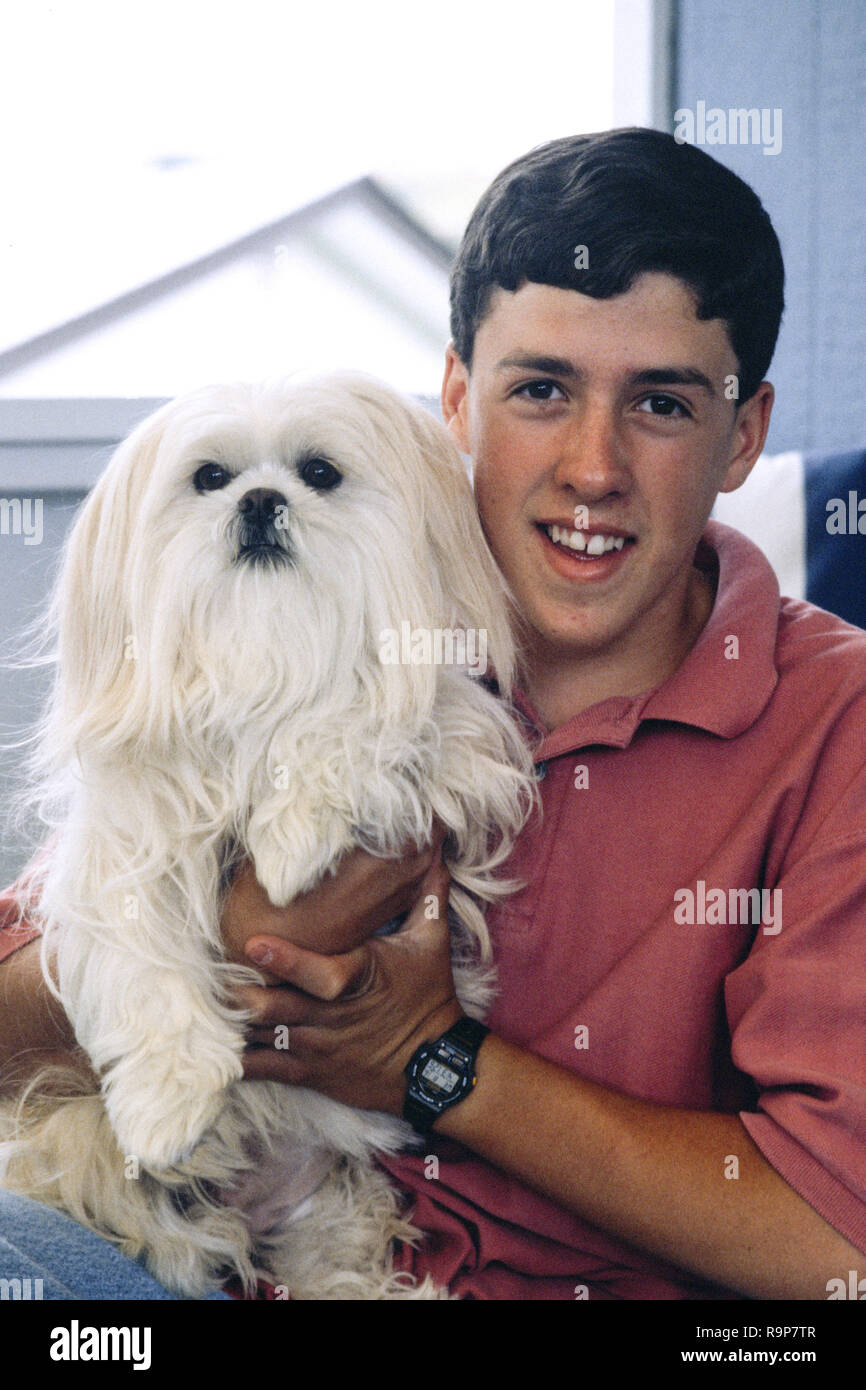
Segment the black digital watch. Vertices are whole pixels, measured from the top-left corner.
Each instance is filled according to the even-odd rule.
[[[489,1029],[474,1019],[463,1016],[436,1041],[421,1044],[404,1070],[410,1081],[402,1114],[418,1133],[426,1134],[441,1113],[469,1093],[476,1082],[474,1067],[478,1050]]]

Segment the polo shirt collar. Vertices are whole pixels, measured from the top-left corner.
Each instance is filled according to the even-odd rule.
[[[699,544],[694,563],[712,573],[718,568],[717,592],[711,614],[698,639],[676,671],[658,687],[633,697],[613,697],[592,706],[565,724],[546,734],[535,755],[538,762],[593,743],[626,748],[643,720],[658,720],[690,725],[724,738],[734,738],[750,727],[764,711],[779,678],[775,660],[780,598],[778,580],[759,548],[733,528],[710,521]],[[514,698],[518,711],[540,734],[543,728],[539,716],[519,690]]]

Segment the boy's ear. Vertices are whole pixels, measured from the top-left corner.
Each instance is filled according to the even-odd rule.
[[[719,491],[725,493],[734,491],[744,483],[763,449],[769,427],[774,397],[774,387],[766,380],[760,384],[754,394],[738,407],[734,430],[732,453]]]
[[[455,443],[462,453],[469,454],[468,399],[469,372],[454,348],[453,342],[446,349],[446,358],[441,397],[443,419]]]

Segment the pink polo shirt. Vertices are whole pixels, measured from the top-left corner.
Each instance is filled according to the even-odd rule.
[[[523,834],[507,869],[527,886],[491,914],[501,988],[489,1021],[495,1033],[570,1070],[650,1102],[737,1114],[770,1164],[835,1228],[866,1253],[866,633],[804,602],[781,599],[771,567],[757,548],[737,532],[711,522],[696,562],[718,572],[717,597],[709,621],[679,670],[663,685],[638,697],[607,699],[545,736],[538,753],[544,816]],[[462,1297],[485,1299],[574,1299],[583,1284],[590,1299],[693,1299],[738,1297],[626,1245],[553,1204],[453,1142],[432,1134],[422,1156],[400,1156],[382,1163],[414,1200],[416,1223],[431,1235],[420,1251],[402,1251],[401,1267],[434,1276]],[[438,1178],[425,1177],[427,1153],[439,1156]],[[759,902],[730,891],[766,889]]]
[[[786,1181],[851,1242],[866,1251],[866,632],[802,602],[782,600],[770,565],[756,547],[732,529],[710,522],[696,562],[719,575],[716,601],[708,623],[678,671],[665,684],[639,697],[605,700],[545,737],[538,753],[544,816],[525,830],[507,870],[526,886],[491,914],[501,987],[489,1021],[494,1032],[568,1069],[652,1102],[739,1114],[754,1141]],[[425,1155],[381,1160],[413,1200],[416,1223],[430,1235],[420,1251],[401,1250],[401,1267],[432,1275],[463,1297],[482,1299],[570,1299],[585,1285],[590,1299],[696,1299],[737,1297],[622,1243],[553,1204],[451,1141],[432,1134],[424,1152],[439,1156],[438,1178],[427,1179]],[[0,930],[0,958],[33,933],[14,941]],[[530,727],[538,721],[526,701],[519,702]],[[763,898],[746,902],[748,889],[766,890]]]

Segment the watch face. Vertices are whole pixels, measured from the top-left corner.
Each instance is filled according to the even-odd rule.
[[[460,1079],[459,1074],[435,1059],[429,1059],[422,1069],[419,1078],[424,1087],[435,1093],[448,1095],[452,1092]]]

